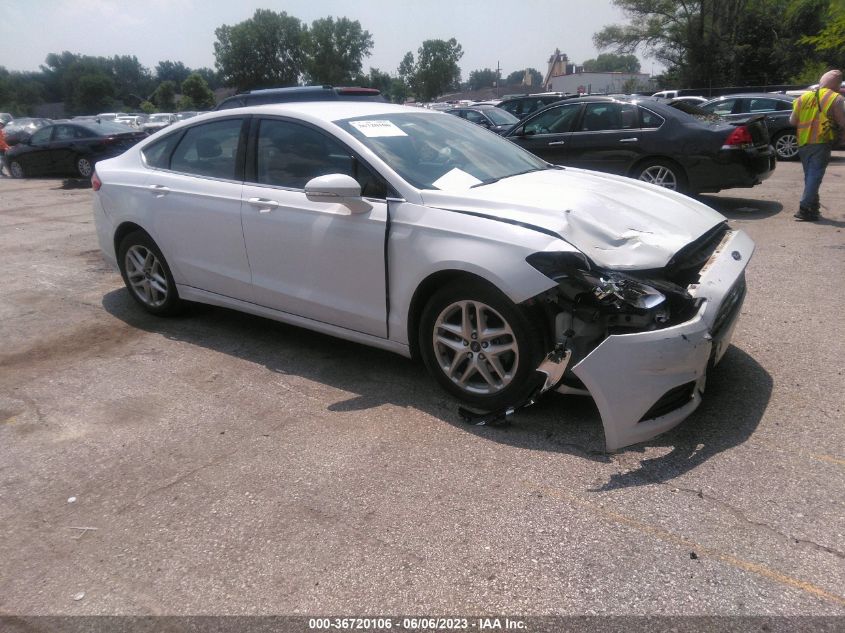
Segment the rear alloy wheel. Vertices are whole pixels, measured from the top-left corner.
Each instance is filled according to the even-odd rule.
[[[152,239],[144,232],[137,231],[128,235],[122,240],[118,250],[118,261],[121,274],[132,297],[147,311],[157,315],[169,315],[179,313],[182,303],[178,296],[175,282],[165,259]]]
[[[519,404],[530,395],[539,383],[539,375],[536,371],[542,355],[540,337],[526,315],[498,290],[482,282],[465,281],[444,287],[431,298],[422,315],[419,334],[421,355],[429,371],[445,390],[471,406],[490,411]]]
[[[25,178],[26,176],[25,171],[22,165],[18,161],[14,160],[9,163],[9,169],[10,173],[13,178]]]
[[[635,171],[634,177],[641,181],[650,183],[674,191],[683,192],[685,187],[685,181],[679,167],[667,161],[656,160],[652,160],[639,165]]]
[[[791,131],[787,131],[777,135],[773,140],[773,143],[778,160],[793,161],[798,159],[798,141],[796,133]]]
[[[88,158],[84,157],[78,157],[75,164],[76,166],[76,170],[79,176],[85,178],[89,178],[93,172],[93,166],[91,162]]]

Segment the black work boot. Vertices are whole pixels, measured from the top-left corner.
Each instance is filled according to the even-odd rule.
[[[803,205],[800,205],[798,212],[794,214],[794,218],[799,221],[818,221],[820,216],[818,208],[814,209]]]

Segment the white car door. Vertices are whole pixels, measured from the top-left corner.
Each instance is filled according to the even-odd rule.
[[[178,133],[161,141],[161,148],[152,145],[145,153],[149,165],[154,168],[146,184],[153,211],[155,238],[171,266],[177,283],[247,301],[251,291],[251,279],[241,225],[241,194],[243,185],[237,171],[237,155],[244,119],[239,116],[189,128],[183,135]]]
[[[321,130],[289,120],[265,118],[254,122],[255,139],[247,161],[247,180],[244,184],[242,207],[243,233],[252,273],[253,301],[263,306],[375,336],[386,337],[385,237],[387,213],[386,186],[342,144]],[[304,192],[305,183],[315,177],[334,173],[348,174],[364,184],[363,197],[354,204],[308,200]]]

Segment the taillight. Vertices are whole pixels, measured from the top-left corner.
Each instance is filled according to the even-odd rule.
[[[744,148],[753,146],[754,144],[752,136],[749,130],[746,126],[737,126],[728,136],[722,148],[723,149],[738,148]]]
[[[92,189],[95,191],[99,191],[102,185],[102,183],[95,170],[91,178]]]

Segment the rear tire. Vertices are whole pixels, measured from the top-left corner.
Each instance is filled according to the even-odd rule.
[[[542,337],[528,315],[493,286],[480,280],[462,280],[451,283],[435,293],[424,308],[420,321],[419,338],[420,352],[427,369],[444,390],[470,406],[487,411],[493,411],[520,404],[532,394],[543,378],[536,370],[543,357]]]
[[[145,232],[135,231],[124,237],[118,248],[118,263],[121,274],[132,298],[147,311],[155,315],[164,316],[178,314],[185,307],[178,295],[175,282],[165,258],[153,240]]]
[[[672,162],[666,160],[652,159],[643,162],[636,166],[631,175],[636,179],[682,193],[687,192],[687,180],[682,168],[678,165]]]

